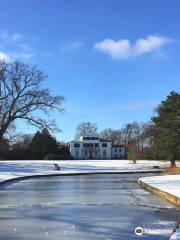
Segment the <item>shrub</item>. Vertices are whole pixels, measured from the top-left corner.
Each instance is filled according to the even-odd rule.
[[[45,160],[71,160],[74,158],[70,155],[64,154],[49,154],[45,156]]]

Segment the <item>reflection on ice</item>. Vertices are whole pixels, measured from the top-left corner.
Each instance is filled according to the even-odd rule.
[[[68,240],[77,240],[81,239],[86,240],[108,239],[119,240],[125,240],[137,239],[133,230],[138,226],[155,229],[159,228],[162,229],[165,227],[171,230],[175,228],[176,222],[180,216],[180,212],[171,204],[166,201],[145,192],[136,182],[140,175],[104,175],[99,175],[43,178],[39,179],[28,180],[14,184],[13,186],[9,185],[8,190],[5,188],[0,191],[0,235],[3,240],[13,239],[18,240],[27,237],[31,239],[40,239],[57,240],[61,239]],[[150,234],[143,237],[148,240],[159,239],[168,239],[169,236],[160,234],[155,236]],[[171,211],[167,208],[171,207]]]

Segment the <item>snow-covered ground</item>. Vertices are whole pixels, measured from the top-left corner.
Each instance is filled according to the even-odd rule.
[[[163,175],[165,176],[161,176],[145,177],[141,178],[138,180],[142,181],[147,184],[160,190],[171,194],[180,198],[180,175]]]
[[[177,197],[178,198],[180,198],[180,175],[166,175],[162,176],[159,176],[145,177],[138,179],[148,185],[153,187],[161,191],[168,193]],[[179,227],[175,233],[171,236],[170,240],[175,240],[180,239],[180,225]]]
[[[16,161],[0,161],[0,181],[18,177],[22,176],[42,174],[72,173],[85,172],[135,172],[148,171],[152,171],[156,172],[158,169],[153,168],[153,166],[158,166],[162,168],[169,166],[169,161],[158,161],[142,160],[138,160],[136,164],[129,160],[62,160],[57,161],[49,160],[25,160],[27,161],[18,160]],[[61,168],[61,171],[53,171],[53,163],[58,163]]]
[[[179,240],[180,238],[180,224],[179,227],[174,234],[171,235],[170,240]]]

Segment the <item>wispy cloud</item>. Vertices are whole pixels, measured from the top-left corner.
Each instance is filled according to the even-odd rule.
[[[82,48],[83,44],[82,41],[78,40],[71,42],[64,45],[61,49],[62,52],[69,51],[80,50],[78,49]]]
[[[35,57],[36,54],[34,49],[30,47],[26,40],[24,35],[20,33],[10,33],[7,31],[1,31],[0,34],[0,60],[8,61],[19,60],[27,60],[32,58]]]
[[[127,39],[114,40],[112,39],[105,39],[102,41],[94,44],[94,49],[99,51],[110,56],[115,59],[126,59],[136,57],[138,57],[145,54],[149,54],[160,50],[163,46],[171,41],[171,39],[167,37],[162,36],[158,36],[150,35],[148,37],[143,39],[143,38],[138,39],[134,44],[132,43]]]
[[[130,112],[134,113],[135,112],[140,112],[146,110],[153,110],[159,103],[159,101],[156,101],[151,100],[147,101],[136,101],[132,102],[122,103],[115,102],[110,104],[106,104],[106,106],[99,104],[101,105],[95,104],[89,104],[87,109],[86,107],[85,109],[84,105],[79,104],[79,106],[76,110],[76,111],[72,110],[73,113],[79,111],[77,112],[84,113],[97,114],[101,114],[112,115],[110,114],[114,113],[118,114],[121,113],[121,114],[126,112],[126,113]]]
[[[23,35],[19,33],[14,33],[13,35],[12,33],[11,40],[13,42],[15,42],[23,40]]]
[[[147,101],[143,102],[139,102],[129,103],[121,105],[120,104],[118,108],[121,110],[130,111],[134,111],[152,108],[155,108],[157,106],[158,102],[154,101]]]
[[[14,42],[12,43],[23,40],[23,34],[19,33],[15,32],[17,33],[10,33],[7,31],[1,31],[0,34],[0,39],[6,42]]]

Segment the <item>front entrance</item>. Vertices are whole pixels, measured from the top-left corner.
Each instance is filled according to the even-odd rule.
[[[93,150],[89,150],[89,159],[93,159]]]
[[[100,156],[100,150],[97,148],[94,148],[90,149],[83,149],[82,154],[82,158],[85,159],[91,159],[89,160],[94,159],[98,159]]]

